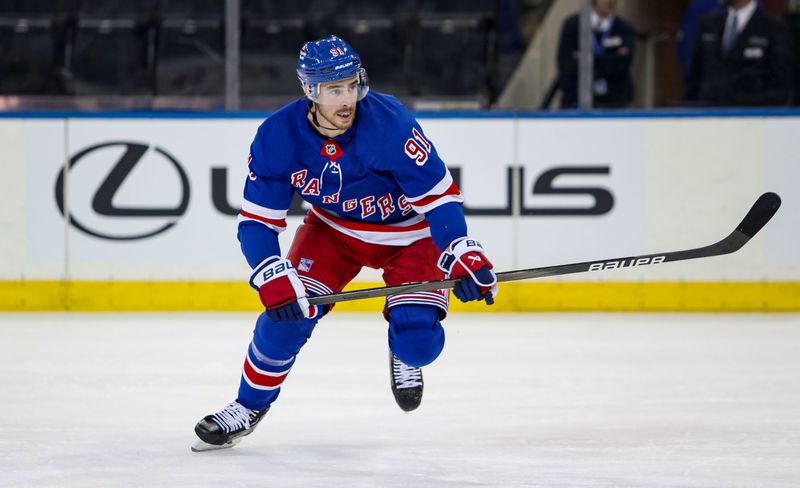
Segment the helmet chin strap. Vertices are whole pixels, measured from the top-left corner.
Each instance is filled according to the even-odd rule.
[[[312,102],[313,107],[310,107],[311,117],[313,122],[315,126],[321,129],[330,130],[336,131],[341,129],[334,127],[327,127],[323,126],[318,122],[317,113],[318,108],[316,102]]]

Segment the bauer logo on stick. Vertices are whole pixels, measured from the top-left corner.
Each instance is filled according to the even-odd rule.
[[[663,263],[667,257],[663,256],[648,257],[634,258],[601,262],[591,264],[588,271],[595,271],[615,269],[621,268]]]

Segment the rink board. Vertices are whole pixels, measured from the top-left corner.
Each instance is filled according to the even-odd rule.
[[[791,312],[799,310],[800,285],[792,282],[610,282],[602,283],[580,282],[528,282],[501,284],[501,294],[492,307],[479,303],[464,304],[451,297],[450,311],[475,313],[568,311],[579,312],[603,311],[650,312],[682,311],[687,312],[751,312]],[[261,304],[246,283],[230,282],[0,282],[0,310],[145,311],[258,311]],[[336,310],[343,312],[382,312],[384,303],[382,298],[337,303]],[[358,282],[347,288],[356,289],[381,285],[377,283]]]
[[[464,192],[470,234],[480,239],[499,271],[692,248],[708,244],[728,235],[760,193],[773,190],[783,197],[783,206],[771,223],[743,249],[732,255],[673,264],[503,285],[495,311],[581,310],[800,310],[800,200],[797,189],[800,173],[793,148],[800,129],[800,113],[748,114],[552,117],[479,114],[472,116],[421,115],[420,122]],[[236,241],[236,213],[240,205],[249,144],[263,116],[115,114],[50,114],[0,118],[0,141],[3,163],[0,167],[0,256],[0,310],[256,310],[259,302],[244,282],[250,273]],[[381,299],[339,304],[341,311],[377,310],[383,305]],[[286,251],[304,210],[300,209],[288,219],[289,229],[281,235],[281,247]],[[378,286],[381,274],[368,269],[357,278],[356,287]],[[454,310],[480,311],[485,308],[452,303]]]

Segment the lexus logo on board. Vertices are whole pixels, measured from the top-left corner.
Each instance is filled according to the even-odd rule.
[[[126,241],[148,238],[164,232],[174,226],[187,209],[190,196],[189,181],[185,171],[174,157],[159,147],[151,147],[142,143],[123,141],[115,141],[95,145],[82,150],[71,158],[65,171],[61,171],[57,179],[55,191],[58,208],[72,226],[89,235],[102,239]],[[176,207],[129,206],[118,206],[114,204],[115,196],[136,165],[144,158],[151,150],[150,161],[173,168],[180,182],[180,188],[175,188],[175,192],[180,192],[180,201]],[[78,163],[95,151],[100,151],[115,147],[123,149],[122,156],[115,162],[103,181],[99,185],[91,199],[91,209],[96,215],[85,215],[76,216],[76,209],[71,207],[65,210],[64,193],[64,185],[65,173],[69,173],[68,178],[76,177],[73,170]],[[136,230],[119,231],[103,230],[99,217],[138,218],[140,224]],[[97,158],[91,158],[91,162],[96,162]],[[79,186],[71,183],[70,188]]]

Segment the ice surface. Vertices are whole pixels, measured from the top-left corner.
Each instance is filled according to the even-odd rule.
[[[744,487],[800,487],[800,315],[595,315],[452,315],[445,323],[448,333],[444,354],[425,370],[426,390],[421,409],[406,415],[395,405],[389,388],[385,324],[378,315],[333,314],[321,322],[284,385],[283,394],[253,435],[231,450],[191,453],[194,422],[234,399],[254,314],[0,314],[0,487],[306,487]]]

